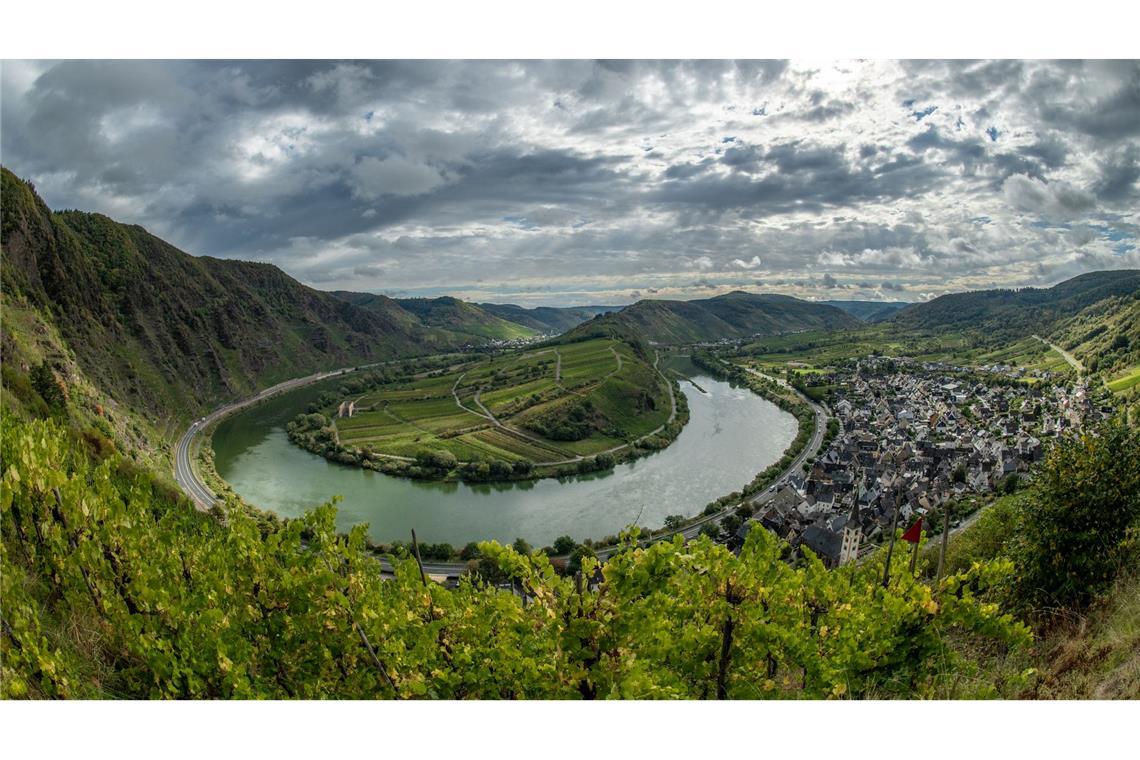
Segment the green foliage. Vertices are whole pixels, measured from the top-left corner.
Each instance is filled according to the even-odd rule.
[[[1052,449],[1021,512],[1013,555],[1019,570],[1018,586],[1023,600],[1034,607],[1081,607],[1111,583],[1126,551],[1128,530],[1140,520],[1140,430],[1116,420],[1093,431],[1060,442]]]
[[[32,368],[29,377],[32,387],[43,400],[52,414],[61,415],[66,412],[67,394],[66,385],[48,362],[46,359]]]
[[[402,551],[391,559],[396,573],[388,578],[366,549],[364,528],[338,536],[333,505],[325,505],[296,521],[264,527],[239,510],[228,510],[223,524],[170,496],[145,473],[120,470],[114,457],[93,465],[54,422],[7,424],[0,447],[3,586],[2,689],[7,697],[310,698],[824,697],[930,693],[946,660],[944,633],[959,628],[1015,648],[1026,644],[1027,632],[984,598],[985,589],[1004,578],[1008,565],[984,564],[946,579],[939,593],[909,577],[900,556],[894,585],[883,591],[875,563],[828,573],[816,560],[796,569],[781,561],[778,541],[761,529],[753,530],[739,558],[707,540],[663,542],[643,551],[630,544],[607,562],[600,586],[587,585],[597,565],[588,547],[575,547],[569,568],[584,579],[559,578],[543,553],[524,554],[491,542],[477,547],[487,567],[526,595],[526,600],[469,575],[455,589],[421,583],[418,570]],[[94,640],[69,635],[78,620]]]
[[[574,539],[568,535],[564,535],[555,539],[552,547],[556,556],[566,555],[570,554],[578,545]]]

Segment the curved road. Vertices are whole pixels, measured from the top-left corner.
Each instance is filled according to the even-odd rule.
[[[369,368],[393,362],[382,362],[315,374],[283,382],[266,389],[246,399],[221,406],[206,416],[194,422],[176,444],[174,474],[177,482],[200,510],[207,510],[216,503],[217,497],[198,477],[191,464],[194,440],[198,433],[226,415],[275,395],[357,369]],[[821,446],[828,416],[824,408],[799,392],[795,391],[813,410],[816,416],[815,430],[808,444],[789,466],[773,486],[750,500],[753,505],[759,507],[772,498],[778,487],[800,468],[807,458],[816,454]],[[679,533],[687,540],[695,538],[703,525],[721,519],[739,507],[740,503],[731,505],[718,512],[700,517],[679,530],[657,535],[643,541],[642,545],[669,539]],[[456,579],[465,569],[467,563],[423,563],[424,572],[430,575]],[[618,547],[608,547],[597,550],[598,557],[603,560],[612,555]],[[665,377],[673,408],[673,418],[676,408],[671,382]],[[787,385],[782,381],[746,367],[749,372]],[[391,573],[391,565],[382,558],[381,565],[386,573]],[[659,355],[653,364],[656,370]]]
[[[343,368],[315,374],[282,382],[265,389],[254,395],[242,400],[223,405],[193,423],[177,442],[175,451],[174,476],[178,483],[199,509],[209,509],[218,498],[198,477],[191,464],[194,439],[198,433],[220,419],[238,410],[286,391],[293,390],[335,376],[359,369],[366,369],[406,360],[394,360]]]

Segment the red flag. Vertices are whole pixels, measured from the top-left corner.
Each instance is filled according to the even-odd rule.
[[[922,529],[922,519],[920,516],[917,521],[901,536],[902,540],[913,543],[919,543]]]

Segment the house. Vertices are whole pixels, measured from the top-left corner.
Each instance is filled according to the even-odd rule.
[[[838,566],[842,544],[842,536],[823,525],[813,524],[804,531],[801,537],[800,545],[808,548],[822,560],[826,567],[833,568]]]

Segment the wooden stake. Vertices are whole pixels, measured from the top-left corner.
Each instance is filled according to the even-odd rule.
[[[422,582],[425,587],[427,586],[427,581],[421,557],[417,539],[414,529],[411,530],[411,531],[414,554],[420,573]]]
[[[939,559],[937,567],[935,583],[935,589],[937,590],[938,584],[943,574],[948,545],[950,530],[950,501],[948,500],[944,503],[943,527],[943,531]]]
[[[920,541],[916,541],[913,546],[912,556],[910,563],[910,571],[913,577],[916,572],[916,565],[918,554],[919,547],[921,542]]]
[[[890,541],[884,569],[884,574],[882,583],[884,588],[888,588],[891,560],[896,539],[897,525],[900,505],[896,501],[895,510],[891,525],[890,536]]]

